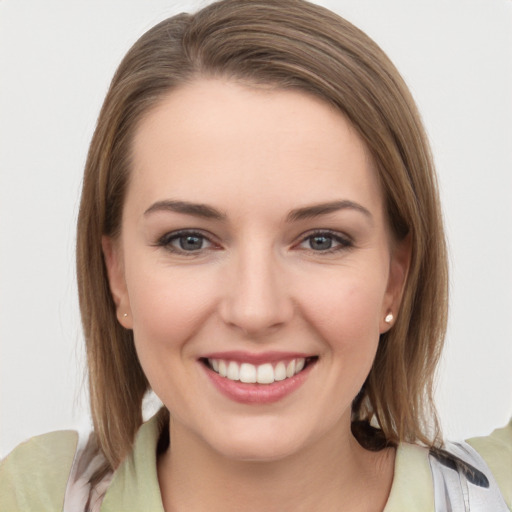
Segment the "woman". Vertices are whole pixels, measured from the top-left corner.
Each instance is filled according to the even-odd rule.
[[[227,510],[425,510],[470,507],[481,502],[494,512],[511,507],[511,429],[474,443],[486,460],[468,445],[443,447],[432,402],[432,380],[445,332],[447,287],[446,252],[435,178],[426,139],[412,97],[392,64],[370,38],[330,12],[301,1],[262,2],[231,0],[211,5],[193,16],[179,15],[161,23],[136,42],[119,67],[104,104],[86,164],[78,227],[77,262],[82,319],[87,343],[94,435],[79,441],[75,433],[55,434],[19,448],[3,463],[2,472],[15,485],[2,491],[6,507],[59,508],[67,510]],[[141,399],[152,388],[165,404],[157,416],[142,426]],[[54,474],[41,475],[43,459]],[[34,472],[22,463],[30,456]]]

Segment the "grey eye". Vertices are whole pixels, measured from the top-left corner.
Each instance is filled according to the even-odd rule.
[[[181,231],[173,232],[164,235],[158,240],[157,245],[163,247],[171,252],[179,254],[192,254],[197,253],[199,254],[206,250],[212,249],[214,245],[208,237],[198,232],[185,230]]]
[[[298,247],[307,250],[320,253],[330,253],[349,249],[353,246],[353,242],[347,237],[339,233],[335,233],[327,231],[319,231],[304,237]]]
[[[180,249],[187,251],[196,251],[202,249],[205,241],[204,237],[196,235],[183,235],[174,240],[174,242],[178,241]]]
[[[332,248],[333,242],[332,237],[324,235],[316,235],[309,238],[309,242],[310,248],[317,251],[328,250]]]

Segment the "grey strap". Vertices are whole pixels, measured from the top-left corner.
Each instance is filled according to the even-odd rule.
[[[476,450],[466,443],[447,443],[444,450],[430,450],[429,458],[434,484],[435,512],[510,512],[506,504],[498,486],[488,466]]]

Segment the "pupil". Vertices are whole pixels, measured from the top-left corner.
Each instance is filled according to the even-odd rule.
[[[201,249],[202,245],[202,238],[197,236],[189,235],[191,236],[185,236],[180,238],[180,247],[185,250],[196,250]]]
[[[330,249],[332,246],[332,240],[330,237],[322,236],[314,236],[311,241],[311,245],[312,249],[319,250],[323,250]]]

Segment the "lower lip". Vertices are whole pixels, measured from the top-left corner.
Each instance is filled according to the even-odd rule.
[[[271,384],[255,384],[243,383],[239,381],[234,381],[221,376],[202,363],[201,363],[211,381],[218,390],[224,395],[234,401],[247,404],[267,404],[277,402],[294,392],[305,382],[314,363],[310,363],[306,368],[296,375],[281,381],[277,381]]]

